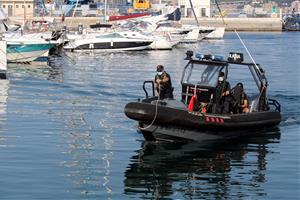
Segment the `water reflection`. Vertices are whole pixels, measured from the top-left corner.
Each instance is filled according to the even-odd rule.
[[[7,102],[8,96],[9,82],[8,80],[0,80],[0,147],[3,140],[4,141],[5,139],[3,135],[1,134],[3,131],[3,127],[5,123],[6,119],[6,112]]]
[[[163,143],[144,143],[137,155],[132,156],[132,161],[125,173],[125,195],[134,196],[145,199],[159,199],[163,198],[170,199],[197,199],[246,198],[258,196],[262,197],[266,195],[263,189],[262,185],[266,180],[267,158],[267,154],[273,151],[268,144],[279,142],[280,133],[277,129],[260,137],[223,143],[206,144],[192,143],[185,144]]]
[[[40,78],[56,82],[63,82],[63,66],[62,68],[63,63],[58,61],[54,61],[56,62],[42,63],[28,64],[24,64],[10,63],[8,66],[8,71],[9,77],[17,77],[26,75],[27,76],[33,77]]]

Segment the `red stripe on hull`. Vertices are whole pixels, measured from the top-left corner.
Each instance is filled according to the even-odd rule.
[[[151,15],[148,13],[138,13],[134,14],[122,15],[115,16],[117,15],[113,16],[109,16],[109,21],[123,20],[128,19],[141,17]]]

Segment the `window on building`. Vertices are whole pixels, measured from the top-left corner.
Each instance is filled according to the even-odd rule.
[[[24,5],[22,5],[22,8],[24,8]]]
[[[206,17],[206,8],[201,8],[201,17]]]
[[[30,4],[29,6],[28,4],[28,8],[31,8]]]
[[[19,8],[19,5],[16,5],[16,8]]]
[[[187,8],[186,17],[193,17],[193,13],[191,8]]]
[[[185,17],[185,7],[186,6],[182,5],[180,7],[181,16],[184,17]]]
[[[3,5],[3,9],[4,8],[7,6]]]

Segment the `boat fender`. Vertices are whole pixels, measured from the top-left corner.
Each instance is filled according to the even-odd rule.
[[[188,111],[191,112],[194,110],[196,101],[197,101],[197,85],[195,85],[194,89],[194,93],[189,103],[188,107]]]
[[[197,96],[195,95],[193,95],[189,103],[188,107],[188,111],[191,112],[194,110],[195,102],[197,98]]]

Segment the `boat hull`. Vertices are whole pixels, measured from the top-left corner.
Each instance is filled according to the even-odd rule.
[[[153,50],[171,50],[175,44],[175,43],[170,42],[163,38],[154,38],[153,42],[149,45],[149,48]]]
[[[130,103],[125,106],[125,114],[130,118],[139,122],[140,130],[143,134],[146,140],[153,140],[171,138],[187,140],[194,140],[198,141],[219,139],[224,138],[231,138],[251,135],[252,131],[244,131],[246,130],[263,129],[269,127],[275,126],[281,122],[281,116],[279,112],[273,112],[269,111],[265,112],[256,112],[244,114],[232,114],[228,115],[222,114],[205,114],[197,112],[188,112],[187,110],[172,108],[165,106],[157,106],[157,113],[155,121],[153,122],[156,110],[156,105],[148,103],[134,102],[135,103]],[[152,123],[152,126],[148,125]]]
[[[7,62],[30,62],[35,60],[44,55],[48,54],[50,48],[51,48],[55,45],[50,43],[48,44],[23,44],[25,45],[19,44],[7,44]]]
[[[148,48],[148,46],[153,42],[109,42],[105,43],[96,43],[80,45],[79,47],[75,48],[75,50],[102,50],[106,51],[111,50],[111,51],[116,50],[121,50],[125,51],[132,50],[142,50]]]
[[[225,27],[216,27],[215,30],[210,33],[203,38],[207,39],[223,39],[225,32]]]
[[[74,41],[70,41],[64,48],[65,50],[77,52],[78,51],[101,51],[132,51],[148,49],[150,44],[154,41],[153,40],[143,39],[137,39],[121,37],[119,38],[97,38],[97,36],[91,36],[90,38],[86,38],[78,39]]]
[[[143,17],[151,15],[150,13],[133,13],[135,14],[120,15],[109,16],[109,21],[125,20],[135,18]]]

